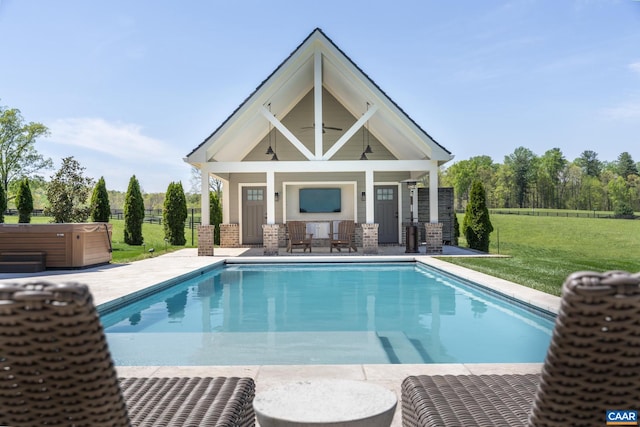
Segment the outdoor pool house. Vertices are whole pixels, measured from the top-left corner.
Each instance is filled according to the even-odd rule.
[[[304,221],[314,236],[314,244],[322,245],[337,222],[352,219],[356,224],[356,242],[365,254],[377,254],[379,245],[405,244],[406,226],[417,225],[418,194],[412,190],[414,183],[428,175],[429,191],[428,221],[424,224],[428,252],[437,253],[442,250],[442,228],[438,216],[438,167],[453,158],[452,154],[432,138],[397,105],[319,29],[315,29],[293,52],[221,125],[186,157],[185,161],[201,171],[202,225],[199,230],[199,255],[213,255],[212,227],[209,223],[209,178],[214,177],[223,183],[222,201],[223,219],[220,229],[220,247],[264,246],[265,255],[274,255],[287,244],[286,225],[288,221]]]

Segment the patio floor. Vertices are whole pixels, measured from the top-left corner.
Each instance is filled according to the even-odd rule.
[[[314,252],[310,254],[297,249],[292,255],[282,251],[279,257],[263,257],[263,248],[216,248],[214,257],[197,257],[197,249],[187,249],[127,264],[113,264],[80,270],[45,271],[40,273],[0,273],[0,281],[22,283],[37,280],[62,283],[69,282],[85,283],[90,287],[97,305],[110,301],[121,299],[130,293],[229,258],[240,257],[254,258],[263,261],[288,259],[293,260],[300,256],[332,257],[345,255],[370,260],[379,259],[383,261],[412,258],[417,259],[460,276],[495,288],[557,313],[560,298],[545,294],[499,279],[453,265],[424,254],[424,247],[421,254],[404,254],[404,247],[394,246],[380,246],[379,255],[364,256],[360,253],[336,252],[330,254],[328,248],[313,248]],[[116,367],[120,376],[248,376],[255,379],[257,392],[282,383],[317,378],[332,378],[368,381],[381,385],[395,392],[400,400],[400,388],[402,380],[409,375],[438,374],[539,373],[542,364],[421,364],[417,365],[330,365],[224,366],[172,366]],[[456,255],[478,256],[475,252],[453,247],[444,247],[443,256]],[[392,426],[401,426],[400,405],[399,401]]]

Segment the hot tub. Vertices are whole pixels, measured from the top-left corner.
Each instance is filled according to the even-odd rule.
[[[5,252],[44,252],[46,256],[46,268],[80,268],[109,263],[112,259],[112,248],[111,243],[112,225],[108,223],[57,223],[55,224],[0,224],[0,253]]]

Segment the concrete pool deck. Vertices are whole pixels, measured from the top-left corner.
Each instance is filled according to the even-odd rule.
[[[14,283],[41,281],[64,283],[75,282],[87,284],[90,288],[97,305],[120,299],[131,293],[216,263],[240,261],[260,261],[265,262],[288,261],[294,262],[309,261],[310,255],[316,260],[344,261],[348,260],[387,261],[414,259],[496,290],[554,313],[558,310],[560,298],[445,262],[423,254],[404,254],[404,247],[380,247],[380,254],[365,256],[355,253],[329,253],[327,248],[315,248],[313,254],[296,252],[292,255],[284,253],[276,257],[263,257],[261,248],[216,248],[214,257],[197,257],[197,249],[184,249],[171,253],[127,264],[113,264],[80,270],[60,270],[35,273],[0,273],[0,281]],[[455,364],[383,365],[273,365],[251,366],[118,366],[118,375],[125,377],[166,376],[247,376],[255,379],[257,392],[282,383],[319,378],[330,378],[369,381],[383,386],[395,392],[399,401],[401,381],[409,375],[460,374],[539,373],[542,365],[535,364]],[[474,255],[474,253],[461,248],[445,247],[443,255]],[[392,426],[401,426],[401,405],[398,404]]]

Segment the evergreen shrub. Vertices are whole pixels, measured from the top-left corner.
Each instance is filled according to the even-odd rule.
[[[94,188],[91,199],[91,220],[94,222],[109,222],[110,216],[110,206],[108,194],[104,178],[101,177]]]
[[[24,178],[24,179],[20,181],[16,195],[15,201],[16,207],[18,211],[19,216],[18,223],[31,223],[31,214],[33,210],[33,199],[29,184],[28,178]]]
[[[469,248],[475,249],[485,252],[489,251],[490,234],[493,230],[486,202],[486,196],[484,188],[480,181],[474,181],[471,187],[469,199],[464,217],[462,231],[466,238]]]
[[[125,222],[124,231],[124,240],[126,244],[139,246],[143,244],[142,226],[144,219],[144,202],[138,181],[135,175],[131,177],[125,197],[124,210],[124,218]]]
[[[185,224],[188,214],[187,212],[186,199],[182,185],[179,181],[178,183],[171,182],[168,187],[165,196],[163,215],[163,222],[165,235],[165,239],[172,245],[179,245],[181,246],[186,244],[185,231]]]

